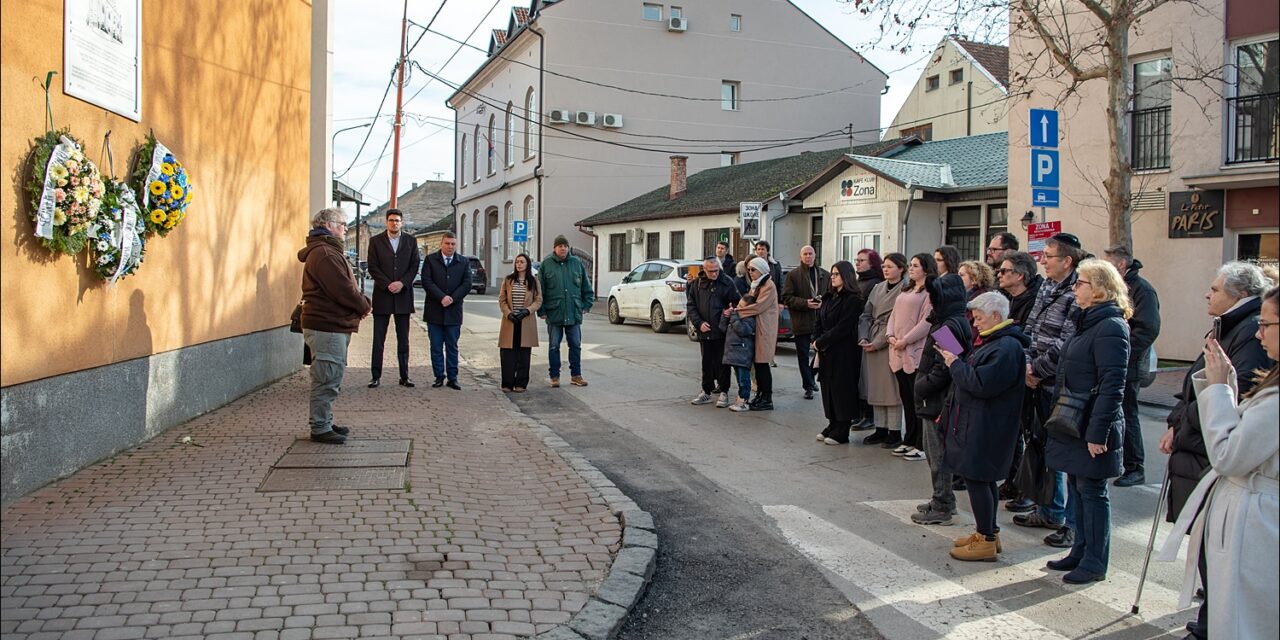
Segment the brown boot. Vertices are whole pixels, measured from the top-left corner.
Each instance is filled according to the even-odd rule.
[[[961,537],[955,539],[953,545],[956,548],[965,547],[974,542],[981,541],[983,538],[982,534],[976,532],[967,536]],[[1003,549],[1001,540],[998,532],[995,536],[996,546],[997,553],[1002,553]]]
[[[588,386],[587,381],[580,375],[578,376],[571,376],[571,384],[575,386],[584,387]]]
[[[997,542],[994,536],[989,539],[982,535],[981,539],[975,540],[966,546],[953,548],[949,553],[954,559],[962,561],[977,561],[994,562],[998,559]]]
[[[552,388],[560,388],[560,381],[558,377],[553,377],[549,379],[549,386]]]

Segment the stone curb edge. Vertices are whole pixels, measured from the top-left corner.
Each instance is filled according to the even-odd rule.
[[[584,607],[567,623],[533,636],[534,640],[611,640],[616,637],[624,620],[639,601],[652,577],[656,565],[658,538],[652,515],[641,509],[598,469],[549,427],[525,414],[506,396],[498,393],[504,411],[516,422],[525,426],[537,435],[595,490],[604,498],[612,514],[619,518],[623,528],[622,545],[606,577]],[[460,358],[459,366],[468,370],[475,377],[497,385],[490,375],[477,369]]]

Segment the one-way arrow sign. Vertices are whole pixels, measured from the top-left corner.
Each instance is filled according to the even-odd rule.
[[[1057,148],[1059,136],[1058,123],[1059,114],[1056,110],[1036,109],[1031,109],[1029,122],[1030,146],[1037,147]]]

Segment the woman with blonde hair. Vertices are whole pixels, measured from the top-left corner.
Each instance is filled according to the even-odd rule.
[[[989,265],[979,261],[965,261],[960,264],[958,273],[964,283],[970,301],[983,293],[994,290],[995,274]]]
[[[1133,314],[1125,283],[1115,267],[1103,260],[1089,259],[1081,262],[1073,288],[1076,302],[1081,311],[1076,318],[1077,332],[1063,345],[1059,361],[1054,407],[1045,425],[1048,436],[1045,455],[1048,468],[1068,474],[1068,506],[1075,509],[1076,537],[1067,557],[1048,562],[1048,569],[1067,572],[1062,579],[1069,584],[1085,584],[1105,579],[1109,561],[1111,517],[1107,480],[1122,475],[1121,447],[1125,422],[1121,406],[1128,367],[1129,333],[1127,319]]]
[[[1205,368],[1193,375],[1201,426],[1211,467],[1186,503],[1159,559],[1173,561],[1186,531],[1192,533],[1180,606],[1189,606],[1197,566],[1203,555],[1206,598],[1215,604],[1208,611],[1208,636],[1216,638],[1274,638],[1280,635],[1280,626],[1273,607],[1278,598],[1276,576],[1280,571],[1280,434],[1276,427],[1280,414],[1280,371],[1274,363],[1266,373],[1258,376],[1256,385],[1237,401],[1237,374],[1230,359],[1217,340],[1210,338],[1204,349]],[[1280,357],[1280,289],[1272,288],[1263,297],[1258,328],[1254,335],[1273,362]]]

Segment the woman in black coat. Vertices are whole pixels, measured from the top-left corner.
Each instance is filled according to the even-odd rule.
[[[1132,313],[1124,280],[1113,266],[1103,260],[1089,259],[1080,264],[1074,292],[1080,311],[1076,318],[1077,331],[1063,346],[1060,352],[1055,397],[1067,390],[1090,397],[1079,426],[1084,438],[1076,438],[1050,429],[1046,446],[1046,464],[1051,469],[1068,474],[1068,506],[1074,505],[1076,536],[1068,557],[1048,562],[1049,569],[1068,572],[1063,577],[1064,583],[1081,584],[1103,580],[1108,569],[1111,518],[1107,479],[1121,476],[1124,420],[1121,406],[1128,367],[1129,345],[1129,328],[1126,320]]]
[[[1031,342],[1018,325],[1008,318],[1009,302],[1002,294],[988,292],[975,298],[969,305],[979,333],[968,356],[963,359],[938,347],[937,351],[949,370],[953,391],[942,421],[943,470],[965,478],[978,532],[956,540],[950,555],[962,561],[995,561],[1001,549],[996,522],[998,495],[997,481],[1004,479],[1010,466],[1020,428],[1025,379],[1024,351]]]
[[[931,277],[925,282],[933,312],[929,316],[930,327],[918,368],[914,387],[916,415],[921,421],[924,450],[914,452],[905,447],[894,451],[894,455],[927,457],[932,483],[932,497],[928,503],[922,506],[910,518],[918,524],[950,524],[956,501],[952,473],[943,468],[942,427],[939,420],[952,384],[949,368],[934,346],[936,342],[933,334],[945,326],[958,341],[962,350],[957,356],[967,355],[973,342],[973,331],[967,312],[967,299],[965,287],[960,277],[952,273],[938,277]]]
[[[848,444],[851,423],[859,417],[858,388],[861,369],[861,350],[857,343],[857,325],[865,303],[857,291],[854,266],[847,261],[840,261],[831,267],[831,290],[822,296],[814,331],[814,346],[818,355],[817,375],[821,383],[821,396],[828,425],[816,438],[828,445]]]
[[[871,292],[875,286],[885,279],[882,268],[883,260],[879,254],[873,249],[863,249],[855,256],[855,269],[859,295],[865,304],[870,298]],[[865,375],[859,379],[858,402],[858,408],[852,430],[857,431],[865,431],[874,427],[874,419],[872,405],[867,402]],[[870,338],[865,328],[860,325],[858,339]],[[862,367],[864,375],[866,366],[864,360]]]

